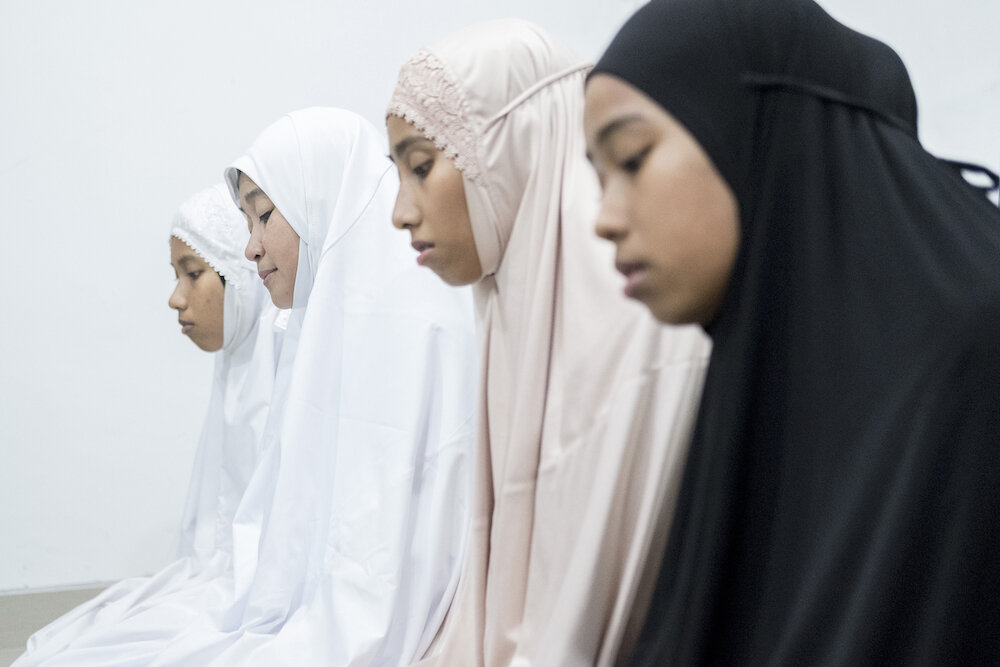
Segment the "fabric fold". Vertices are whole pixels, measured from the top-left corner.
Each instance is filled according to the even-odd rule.
[[[1000,506],[1000,392],[1000,348],[995,344],[1000,287],[1000,212],[953,169],[925,151],[916,135],[917,104],[904,64],[887,45],[839,24],[811,0],[676,0],[649,3],[627,22],[593,71],[618,77],[650,98],[683,124],[708,153],[738,199],[741,245],[719,314],[708,326],[714,347],[676,515],[650,609],[632,664],[989,664],[997,661],[1000,571],[991,555],[1000,549],[1000,533],[992,526]],[[796,85],[760,85],[760,77]]]
[[[658,561],[663,539],[653,539],[657,524],[669,519],[709,350],[706,337],[694,327],[661,327],[640,307],[622,297],[622,280],[613,272],[612,248],[592,234],[600,190],[585,155],[582,125],[583,86],[588,64],[530,22],[495,21],[468,27],[420,51],[402,67],[387,113],[408,120],[450,157],[462,173],[471,224],[484,275],[474,287],[482,361],[472,526],[457,595],[440,634],[421,665],[611,665],[624,638],[624,628],[645,564]]]
[[[232,604],[232,552],[245,548],[234,534],[234,516],[258,461],[260,439],[268,416],[277,353],[280,348],[281,332],[273,327],[277,315],[257,277],[255,268],[242,256],[248,235],[245,219],[232,202],[225,186],[220,183],[195,194],[180,207],[170,224],[169,235],[183,241],[225,279],[223,306],[223,348],[215,354],[210,400],[195,457],[180,533],[179,559],[152,576],[122,580],[29,637],[27,652],[16,661],[16,665],[148,665],[162,648],[208,609]]]

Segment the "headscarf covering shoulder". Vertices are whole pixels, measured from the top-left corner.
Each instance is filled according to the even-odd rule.
[[[274,336],[270,324],[274,314],[252,264],[243,255],[248,235],[245,218],[234,205],[224,184],[219,183],[197,193],[180,206],[170,226],[170,235],[183,241],[225,279],[223,314],[223,349],[216,357],[212,392],[193,469],[181,531],[180,555],[209,559],[219,550],[228,553],[232,551],[232,520],[253,469],[270,402],[274,371]]]
[[[180,206],[169,227],[170,236],[180,239],[225,279],[224,306],[224,345],[215,355],[212,390],[195,458],[181,527],[179,558],[150,577],[132,577],[105,588],[99,595],[34,633],[28,640],[27,652],[14,663],[21,666],[44,664],[112,664],[126,655],[135,663],[151,664],[172,640],[205,612],[210,601],[231,599],[234,515],[257,463],[259,443],[267,417],[274,371],[274,333],[270,326],[274,311],[252,265],[242,256],[247,237],[246,221],[232,202],[225,186],[220,183],[197,193]]]
[[[682,122],[707,151],[740,201],[741,246],[721,311],[709,328],[715,345],[676,520],[635,664],[748,663],[862,664],[875,662],[964,663],[999,654],[995,624],[1000,615],[1000,568],[980,555],[1000,549],[1000,533],[987,526],[1000,509],[997,399],[1000,364],[995,343],[1000,286],[1000,214],[952,169],[924,151],[916,136],[916,104],[905,68],[891,49],[836,22],[811,0],[674,0],[650,2],[630,19],[594,69],[632,83]]]
[[[591,233],[599,195],[595,174],[586,162],[582,130],[583,82],[590,65],[535,24],[513,20],[489,22],[467,27],[422,50],[403,65],[387,113],[410,121],[450,157],[462,172],[472,228],[484,275],[475,287],[482,360],[478,454],[473,531],[460,589],[441,636],[427,660],[435,664],[609,664],[624,636],[625,615],[639,588],[640,571],[648,554],[659,554],[651,528],[662,511],[669,517],[676,474],[683,458],[708,352],[707,340],[693,328],[661,328],[642,308],[620,296],[622,281],[613,271],[612,248]]]
[[[391,227],[391,213],[397,182],[384,153],[384,136],[355,113],[337,109],[313,108],[291,113],[271,125],[225,173],[232,198],[237,200],[239,172],[246,173],[268,196],[299,235],[300,251],[292,306],[278,364],[272,408],[261,444],[261,460],[236,514],[234,538],[247,548],[237,548],[234,563],[234,603],[208,627],[194,627],[159,656],[163,664],[185,664],[210,655],[216,664],[240,664],[406,664],[423,650],[435,633],[454,591],[468,515],[467,478],[474,421],[472,390],[475,349],[469,291],[449,289],[417,266],[405,238]]]

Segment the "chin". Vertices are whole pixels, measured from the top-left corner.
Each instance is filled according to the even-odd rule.
[[[678,308],[676,304],[654,303],[644,303],[655,319],[664,324],[673,325],[682,325],[698,323],[698,319],[695,314],[684,309]]]
[[[661,323],[669,325],[680,325],[688,323],[681,318],[678,318],[672,313],[659,310],[649,309],[654,318]]]
[[[271,300],[274,306],[280,309],[290,309],[293,304],[293,298],[290,296],[277,296],[271,293]]]
[[[221,341],[217,342],[213,341],[212,342],[208,342],[201,340],[196,340],[192,339],[196,346],[203,351],[211,353],[216,352],[222,348],[222,344]]]
[[[442,280],[447,284],[452,287],[461,287],[473,284],[479,281],[476,279],[469,279],[465,278],[449,277],[441,276]]]
[[[482,278],[481,271],[477,265],[474,275],[470,267],[465,266],[458,271],[440,271],[432,269],[447,285],[454,287],[461,287],[477,283]]]
[[[452,273],[439,271],[432,269],[437,276],[444,282],[451,287],[460,287],[471,284],[476,280],[467,280],[462,277]]]
[[[690,304],[685,308],[675,304],[651,304],[646,304],[654,318],[665,324],[678,326],[696,324],[704,327],[714,319],[717,309],[705,304]]]

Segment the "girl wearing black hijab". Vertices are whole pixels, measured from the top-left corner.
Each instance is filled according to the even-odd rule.
[[[631,663],[638,665],[738,664],[742,665],[997,664],[1000,660],[1000,255],[1000,213],[953,168],[924,151],[916,135],[916,103],[904,66],[893,50],[836,22],[811,0],[654,0],[625,24],[588,80],[586,126],[589,152],[606,190],[597,232],[615,242],[627,294],[641,300],[663,321],[699,321],[714,340],[706,387],[666,553]]]

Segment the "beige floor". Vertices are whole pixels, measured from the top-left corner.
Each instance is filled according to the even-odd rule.
[[[0,595],[0,667],[8,667],[23,651],[27,639],[32,633],[76,606],[98,594],[103,588],[93,588],[52,592]]]

